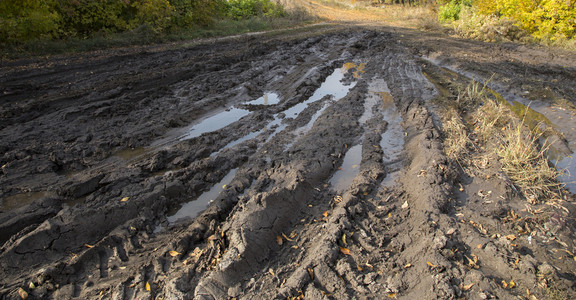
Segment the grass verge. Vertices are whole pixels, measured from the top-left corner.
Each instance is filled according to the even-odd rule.
[[[276,18],[256,17],[244,20],[218,19],[211,26],[183,29],[167,33],[155,31],[151,26],[143,25],[129,32],[110,34],[99,34],[87,39],[72,38],[64,40],[35,40],[17,44],[0,45],[0,59],[7,60],[31,57],[46,56],[67,53],[75,53],[119,47],[125,47],[183,41],[204,38],[229,36],[251,32],[265,31],[296,27],[316,22],[317,18],[313,16],[301,7],[291,7],[285,16]]]
[[[448,157],[456,161],[462,166],[481,165],[481,161],[497,159],[502,170],[530,202],[536,202],[541,200],[558,198],[562,184],[557,180],[562,171],[557,170],[548,160],[548,151],[551,145],[546,137],[557,133],[545,123],[532,124],[526,120],[531,117],[527,109],[523,113],[514,111],[514,106],[503,102],[488,92],[490,90],[476,82],[472,83],[458,93],[457,99],[442,113],[445,137],[444,149]],[[483,159],[473,159],[477,157]]]

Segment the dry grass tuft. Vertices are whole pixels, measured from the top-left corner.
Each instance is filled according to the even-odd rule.
[[[460,162],[468,152],[468,148],[473,144],[468,135],[467,128],[459,114],[455,109],[451,108],[444,113],[444,131],[446,135],[444,143],[444,150],[448,157],[457,161]]]
[[[549,163],[546,153],[550,146],[546,139],[542,146],[538,143],[543,134],[536,134],[532,131],[527,129],[522,122],[511,122],[505,129],[503,133],[503,138],[501,146],[496,150],[502,164],[502,168],[510,178],[514,182],[522,189],[527,199],[532,200],[536,200],[543,197],[555,196],[557,191],[562,185],[557,179],[561,173],[556,168]]]
[[[543,198],[556,198],[562,185],[557,180],[561,172],[548,162],[547,152],[551,145],[545,137],[554,134],[547,124],[541,123],[536,126],[527,123],[525,119],[534,120],[527,112],[519,115],[512,106],[502,99],[493,99],[485,85],[473,82],[466,87],[460,90],[455,101],[449,105],[443,114],[445,138],[444,149],[448,157],[456,161],[461,165],[475,164],[480,160],[470,159],[471,156],[498,159],[502,169],[516,186],[520,187],[522,192],[527,199],[533,202]],[[480,148],[481,152],[473,153]],[[482,169],[484,166],[476,166]]]

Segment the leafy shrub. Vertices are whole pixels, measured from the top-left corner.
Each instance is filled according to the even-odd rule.
[[[60,18],[59,14],[50,10],[51,6],[55,3],[52,1],[30,0],[2,0],[0,3],[0,41],[7,42],[12,42],[20,40],[27,40],[41,37],[50,38],[56,35]]]
[[[456,0],[452,0],[452,1],[446,4],[441,6],[439,9],[439,20],[445,22],[458,20],[462,6],[460,2]]]
[[[576,36],[576,2],[573,0],[475,0],[474,6],[479,14],[486,16],[494,16],[498,18],[505,17],[515,21],[520,28],[529,32],[537,39],[543,40],[574,39]]]
[[[465,6],[460,13],[460,19],[454,22],[454,28],[457,33],[463,37],[477,39],[489,42],[509,41],[522,40],[528,38],[529,34],[518,26],[517,22],[507,17],[503,17],[499,18],[494,15],[485,15],[477,13],[471,8]]]
[[[268,0],[228,0],[228,16],[234,19],[238,20],[245,19],[256,16],[274,17],[278,17],[284,15],[284,11],[282,6],[274,1]]]

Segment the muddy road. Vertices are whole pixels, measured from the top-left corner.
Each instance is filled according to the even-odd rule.
[[[576,54],[513,44],[492,44],[454,39],[446,36],[385,27],[346,27],[331,25],[279,33],[221,39],[194,43],[113,50],[35,60],[3,62],[0,71],[0,198],[0,299],[20,299],[24,293],[31,299],[248,299],[321,298],[490,299],[576,297],[575,216],[572,193],[566,191],[562,202],[529,204],[501,175],[471,177],[443,153],[443,125],[434,99],[442,95],[456,99],[458,82],[465,84],[472,79],[487,83],[509,101],[533,101],[559,118],[551,121],[566,129],[566,147],[571,152],[574,115],[551,104],[552,98],[576,102]]]

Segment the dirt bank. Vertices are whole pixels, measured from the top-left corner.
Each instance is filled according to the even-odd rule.
[[[576,55],[514,44],[489,44],[394,28],[321,26],[297,31],[184,44],[105,51],[45,59],[5,62],[0,69],[0,143],[2,172],[0,176],[0,298],[13,299],[26,292],[32,299],[118,299],[337,298],[464,298],[471,299],[576,297],[576,274],[573,195],[566,191],[554,204],[530,203],[495,173],[473,177],[447,158],[443,150],[444,133],[436,97],[456,97],[458,89],[474,79],[486,82],[508,100],[536,100],[548,108],[553,98],[576,102]]]

